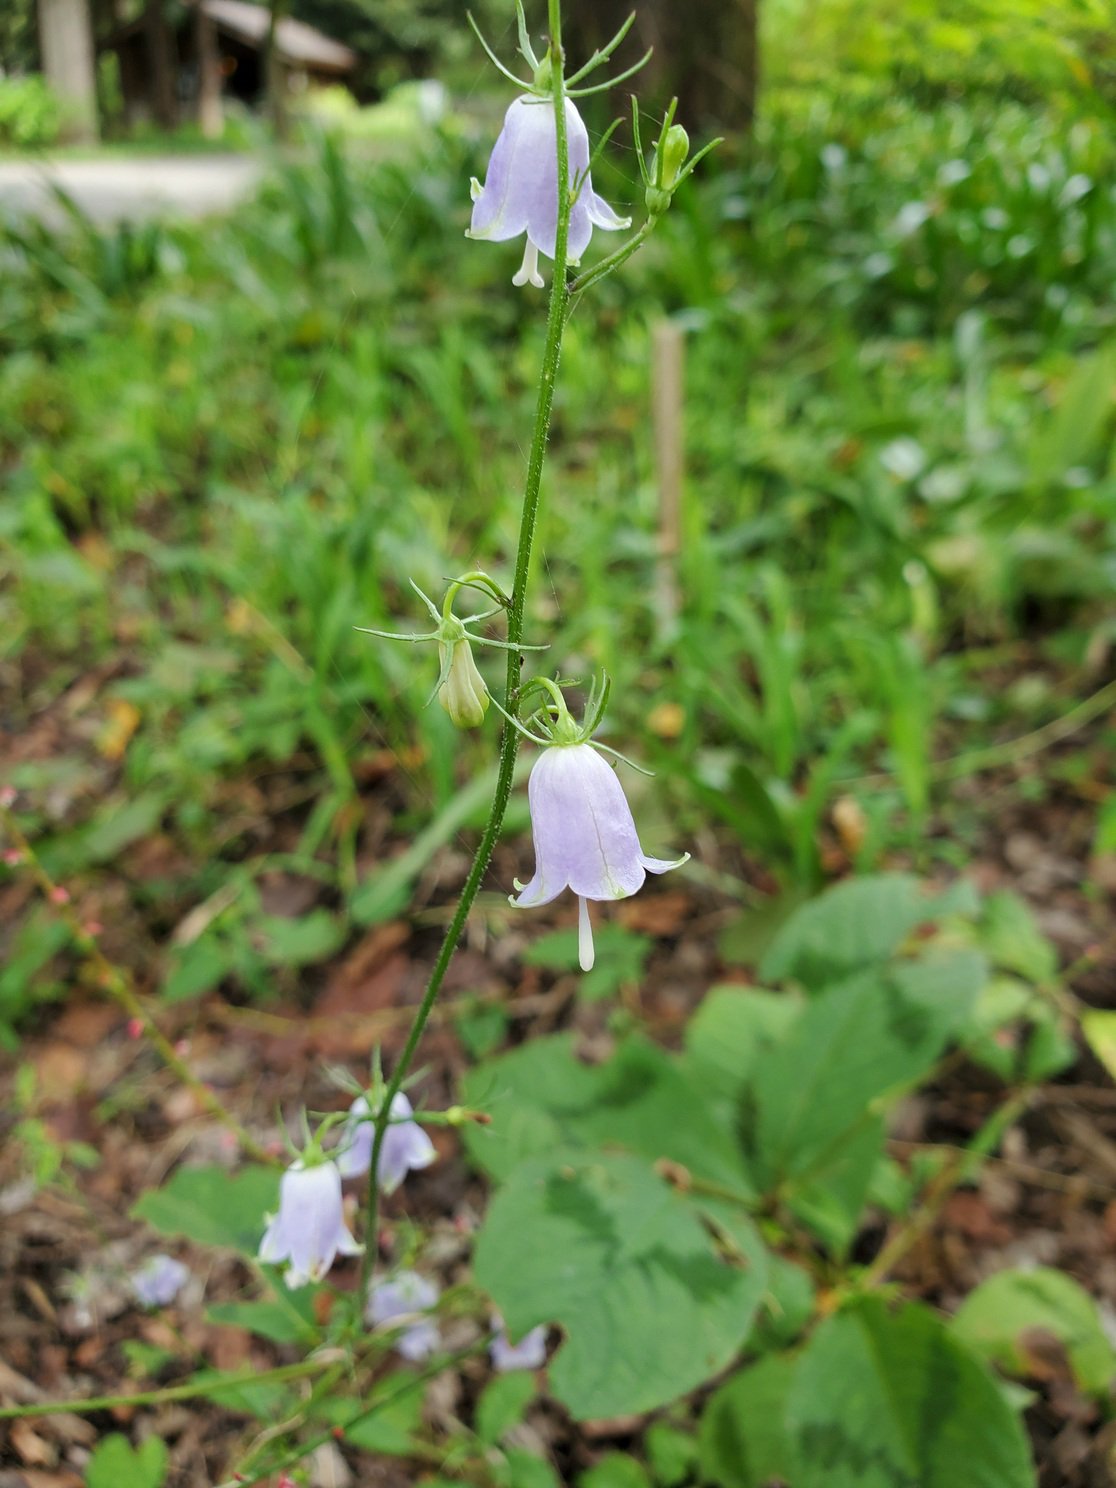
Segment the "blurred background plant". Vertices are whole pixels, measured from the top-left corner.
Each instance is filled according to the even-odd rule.
[[[1036,916],[1075,965],[1110,903],[1116,824],[1112,784],[1116,556],[1114,23],[1111,0],[767,1],[757,17],[759,102],[749,131],[752,89],[694,82],[690,54],[661,46],[654,86],[694,96],[730,133],[637,258],[577,305],[566,339],[531,624],[568,675],[612,675],[611,742],[657,770],[640,806],[648,843],[696,843],[694,881],[718,898],[718,955],[750,976],[796,906],[834,877],[901,868],[944,881],[975,862],[1024,877],[1036,837],[1069,860],[1079,928],[1070,934],[1037,868],[1029,881]],[[512,549],[539,344],[539,305],[508,287],[513,264],[465,243],[469,177],[480,169],[500,107],[450,4],[307,2],[293,10],[359,52],[358,97],[335,88],[306,94],[258,192],[224,220],[99,222],[63,193],[49,223],[11,212],[0,225],[0,666],[3,782],[47,872],[106,925],[105,946],[174,1017],[205,999],[312,1010],[325,979],[370,927],[403,918],[426,934],[488,805],[490,740],[461,737],[427,700],[434,676],[407,648],[372,645],[353,628],[417,625],[408,576],[425,589],[480,562],[498,576]],[[1066,1068],[1065,1019],[1052,1011],[1050,946],[1010,908],[980,943],[998,970],[958,1038],[982,1070],[1037,1082]],[[70,937],[22,891],[18,862],[0,869],[6,916],[0,1035],[11,1049],[37,1034],[78,977]],[[668,522],[650,411],[663,322],[675,328],[684,475]],[[619,999],[616,1027],[638,1017],[638,988],[660,953],[641,926],[601,935],[601,966],[585,1001]],[[49,144],[61,116],[37,77],[0,77],[0,147]],[[511,1015],[470,994],[458,1012],[461,1042],[476,1057],[501,1047]],[[22,1083],[19,1139],[49,1177],[72,1149],[39,1130],[34,1082]],[[622,210],[642,193],[630,143],[595,168],[598,189]],[[1043,1045],[1024,1073],[997,1067],[996,1038],[1014,1017]],[[0,26],[0,59],[11,72],[37,60],[18,5]],[[560,929],[534,951],[534,969],[567,971],[570,934]],[[901,1215],[914,1190],[889,1169],[872,1191],[886,1212]],[[590,45],[611,8],[572,5],[571,34]],[[641,6],[636,32],[669,42],[670,6]],[[480,911],[489,950],[507,933],[501,894]],[[831,1249],[848,1254],[866,1201],[862,1186]],[[734,1485],[729,1458],[710,1437],[708,1475]],[[235,138],[270,148],[263,125],[234,117]],[[508,819],[522,859],[527,816],[521,802]],[[1015,941],[1040,948],[1037,965],[1012,963]],[[588,117],[598,137],[612,117],[604,102]],[[1004,845],[1023,822],[1031,847]]]

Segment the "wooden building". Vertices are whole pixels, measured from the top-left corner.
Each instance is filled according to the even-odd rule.
[[[251,106],[262,102],[266,89],[267,54],[271,19],[269,7],[244,0],[195,0],[177,27],[164,24],[160,6],[148,4],[142,16],[110,33],[101,48],[116,53],[127,124],[151,120],[168,129],[188,119],[198,119],[206,135],[219,135],[222,125],[222,99],[231,97]],[[275,24],[272,65],[279,70],[284,94],[300,91],[308,82],[340,82],[356,67],[357,55],[349,48],[300,21],[282,16]]]

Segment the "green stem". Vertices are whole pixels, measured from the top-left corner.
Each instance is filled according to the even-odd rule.
[[[110,1409],[163,1403],[217,1395],[241,1386],[280,1383],[307,1377],[331,1366],[332,1360],[307,1359],[299,1363],[282,1366],[263,1372],[252,1370],[224,1376],[215,1376],[203,1382],[193,1381],[180,1385],[139,1393],[50,1402],[0,1408],[0,1420],[67,1414],[83,1414]]]
[[[523,634],[531,557],[538,515],[543,471],[568,300],[567,257],[570,210],[569,169],[562,54],[560,0],[549,0],[550,43],[557,145],[558,214],[553,273],[533,434],[528,463],[511,599],[507,619],[507,639],[510,647],[519,647]],[[519,739],[517,729],[507,725],[502,738],[497,780],[492,807],[455,911],[447,929],[421,1003],[389,1083],[377,1118],[369,1172],[366,1205],[365,1245],[361,1279],[362,1295],[366,1294],[378,1249],[378,1166],[392,1101],[403,1085],[499,837],[513,784]],[[521,658],[517,650],[508,650],[504,708],[514,718],[518,712]]]
[[[573,280],[569,286],[569,294],[570,298],[590,287],[622,265],[639,249],[658,223],[659,217],[650,215],[630,240],[613,253]]]

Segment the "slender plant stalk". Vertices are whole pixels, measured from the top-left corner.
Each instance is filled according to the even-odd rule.
[[[331,1366],[333,1360],[312,1358],[266,1371],[250,1370],[218,1378],[212,1377],[203,1382],[189,1381],[181,1385],[137,1393],[66,1400],[0,1408],[0,1420],[67,1414],[84,1414],[119,1408],[166,1403],[216,1395],[239,1387],[282,1383],[312,1376]]]
[[[570,209],[569,170],[562,57],[560,0],[549,0],[550,53],[557,140],[558,213],[553,272],[538,396],[525,485],[512,591],[507,618],[507,641],[517,648],[523,637],[527,591],[553,401],[567,307],[567,255]],[[511,793],[519,740],[518,730],[507,724],[502,737],[498,774],[492,807],[460,897],[403,1050],[395,1066],[376,1121],[366,1200],[365,1248],[362,1266],[362,1295],[367,1291],[378,1248],[378,1166],[393,1099],[402,1087],[497,843]],[[513,718],[517,716],[522,660],[517,650],[508,650],[504,708]]]

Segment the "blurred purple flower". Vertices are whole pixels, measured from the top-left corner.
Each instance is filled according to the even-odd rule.
[[[320,1279],[328,1272],[338,1254],[349,1256],[360,1253],[362,1248],[349,1231],[343,1218],[341,1178],[335,1163],[328,1161],[307,1168],[299,1159],[287,1169],[280,1182],[280,1202],[278,1214],[270,1219],[258,1251],[260,1261],[273,1263],[290,1262],[284,1278],[288,1287],[295,1288]]]
[[[391,1103],[391,1121],[386,1130],[380,1154],[378,1182],[382,1192],[391,1193],[400,1185],[409,1170],[426,1168],[435,1160],[436,1152],[430,1139],[420,1125],[412,1119],[413,1109],[406,1095],[399,1091]],[[370,1166],[374,1136],[374,1122],[370,1116],[371,1109],[366,1096],[361,1095],[353,1102],[347,1119],[342,1128],[337,1165],[343,1178],[352,1178],[367,1172]]]
[[[533,878],[511,901],[516,907],[537,907],[549,903],[568,887],[579,897],[579,959],[582,970],[589,971],[595,959],[587,900],[616,900],[638,892],[648,871],[660,874],[682,865],[690,855],[671,861],[654,858],[643,853],[628,802],[614,769],[587,743],[549,745],[534,762],[528,788],[536,866]]]
[[[440,1294],[436,1284],[413,1271],[401,1270],[389,1279],[372,1283],[364,1318],[369,1325],[375,1327],[413,1317],[417,1319],[403,1328],[395,1342],[395,1350],[409,1362],[422,1362],[441,1346],[441,1338],[436,1324],[431,1318],[416,1317],[436,1305]]]
[[[472,182],[473,212],[468,237],[504,242],[526,232],[527,238],[522,266],[513,278],[513,284],[544,287],[538,268],[538,255],[554,258],[558,213],[557,134],[554,106],[551,97],[525,95],[515,99],[506,112],[504,125],[491,154],[483,188],[475,178]],[[567,253],[569,262],[576,265],[590,242],[594,226],[611,232],[630,227],[630,219],[620,218],[593,189],[589,172],[590,154],[588,133],[572,100],[565,100],[570,186],[577,193],[571,205]]]
[[[166,1306],[172,1303],[190,1276],[189,1268],[183,1263],[165,1254],[160,1253],[149,1258],[129,1279],[135,1297],[145,1306],[152,1307]]]
[[[494,1368],[499,1372],[508,1372],[516,1370],[532,1370],[541,1368],[546,1361],[547,1351],[547,1329],[545,1325],[539,1325],[529,1330],[518,1343],[511,1343],[501,1320],[497,1319],[489,1348],[490,1355]]]

